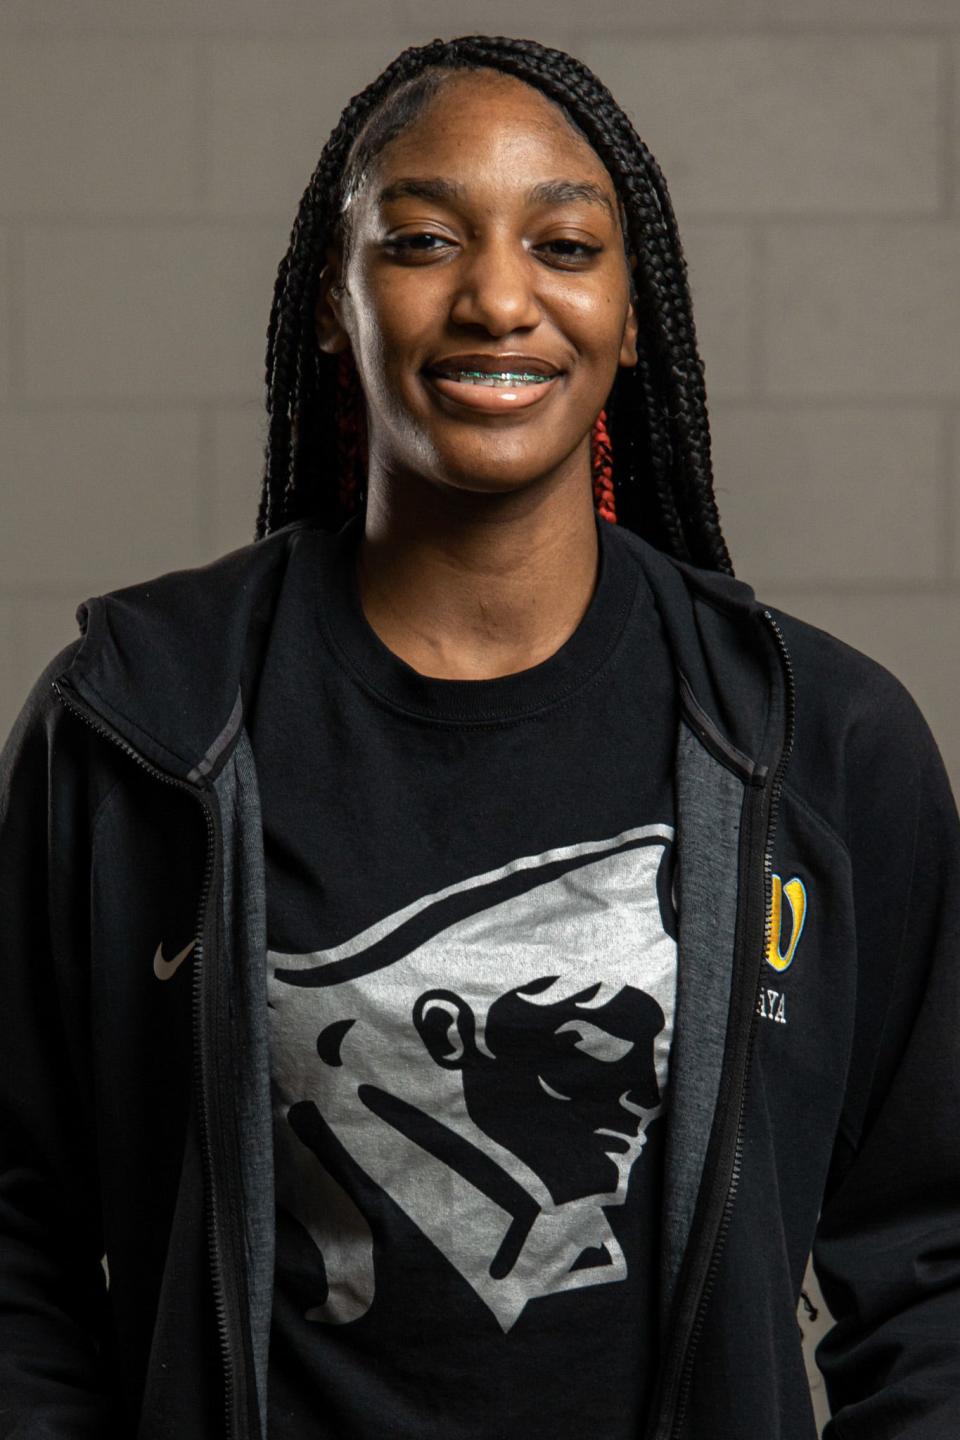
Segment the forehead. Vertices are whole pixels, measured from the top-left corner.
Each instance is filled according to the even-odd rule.
[[[372,172],[378,183],[369,187],[374,199],[395,175],[438,174],[467,187],[491,185],[504,197],[512,190],[527,192],[533,183],[559,178],[591,182],[604,191],[616,206],[616,191],[606,168],[587,140],[575,129],[561,108],[533,87],[500,72],[486,69],[459,73],[448,77],[417,118],[382,149]]]

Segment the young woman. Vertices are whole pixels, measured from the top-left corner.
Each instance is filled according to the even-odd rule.
[[[953,1440],[960,1431],[960,1180],[957,1049],[960,852],[956,811],[932,736],[907,693],[885,670],[826,635],[762,605],[732,573],[713,498],[704,387],[679,236],[662,173],[623,113],[586,66],[531,41],[475,36],[409,49],[347,106],[306,189],[277,281],[267,347],[269,442],[255,542],[215,561],[90,599],[77,610],[82,634],[44,669],[3,752],[0,1435],[59,1437],[522,1440],[809,1440],[815,1434],[795,1314],[810,1245],[837,1326],[820,1349],[839,1440]]]

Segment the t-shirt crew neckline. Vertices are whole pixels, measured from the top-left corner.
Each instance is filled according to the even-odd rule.
[[[332,653],[365,688],[399,712],[447,723],[502,721],[527,716],[567,698],[587,684],[610,659],[622,639],[639,588],[640,566],[612,532],[616,528],[594,512],[599,548],[598,579],[592,598],[578,626],[556,652],[536,665],[514,673],[486,679],[448,679],[421,674],[387,647],[366,619],[361,602],[355,561],[356,549],[363,532],[363,515],[355,514],[333,536],[332,552],[326,565],[319,566],[321,630]]]

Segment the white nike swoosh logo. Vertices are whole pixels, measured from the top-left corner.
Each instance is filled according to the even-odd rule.
[[[162,942],[157,948],[153,962],[153,970],[157,979],[163,981],[169,980],[194,948],[197,941],[193,940],[187,945],[175,956],[169,960],[164,959],[162,951]]]

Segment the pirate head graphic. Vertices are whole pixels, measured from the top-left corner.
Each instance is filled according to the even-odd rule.
[[[604,1210],[623,1204],[650,1126],[662,1112],[672,1028],[676,967],[675,924],[669,877],[672,829],[655,825],[517,860],[417,900],[334,948],[299,954],[267,952],[279,1203],[304,1227],[323,1257],[328,1290],[305,1314],[319,1323],[345,1324],[366,1314],[375,1297],[374,1246],[362,1201],[372,1185],[386,1193],[468,1282],[506,1333],[532,1298],[624,1279],[627,1265]]]

